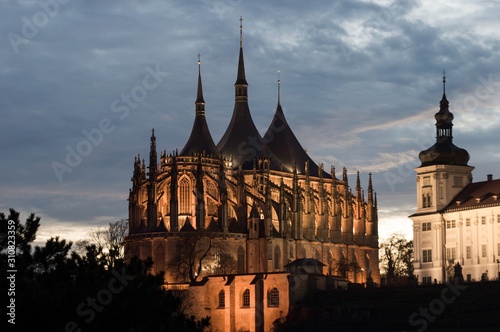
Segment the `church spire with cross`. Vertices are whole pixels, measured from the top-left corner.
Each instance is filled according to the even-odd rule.
[[[240,16],[240,41],[237,77],[235,84],[235,103],[232,117],[228,127],[218,144],[217,147],[225,158],[232,158],[232,164],[234,168],[238,168],[240,158],[243,165],[243,169],[252,169],[254,159],[265,151],[269,152],[265,142],[256,127],[252,119],[248,103],[248,84],[246,80],[243,52],[242,39],[242,34],[243,28],[242,23],[243,19]],[[279,162],[275,160],[274,163],[279,165]]]
[[[466,165],[469,160],[469,155],[467,151],[454,145],[452,131],[454,115],[449,110],[449,103],[446,97],[446,78],[444,70],[443,73],[442,81],[443,85],[443,94],[440,103],[440,110],[435,114],[436,138],[436,144],[424,151],[420,152],[419,158],[423,164],[420,166],[437,165]]]
[[[214,156],[218,155],[218,151],[211,135],[206,121],[205,112],[205,102],[203,96],[201,73],[201,55],[198,53],[198,75],[197,98],[195,102],[195,118],[191,134],[185,146],[181,151],[181,156],[192,155],[208,155]]]

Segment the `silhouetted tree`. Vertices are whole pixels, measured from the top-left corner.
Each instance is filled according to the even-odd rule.
[[[201,331],[210,324],[208,319],[197,321],[192,317],[187,317],[181,312],[180,299],[171,292],[163,289],[163,275],[150,275],[153,262],[150,258],[144,261],[134,258],[127,264],[118,254],[118,250],[104,253],[102,247],[95,244],[86,244],[80,253],[71,252],[72,243],[55,237],[49,239],[44,246],[36,246],[32,251],[31,246],[36,237],[36,232],[41,220],[32,214],[23,225],[19,220],[19,213],[11,209],[9,217],[0,213],[0,223],[3,232],[5,222],[12,219],[16,224],[16,243],[19,243],[18,256],[16,256],[16,287],[15,291],[16,311],[16,328],[22,331],[187,331]],[[6,263],[8,242],[6,236],[1,236],[0,261]],[[7,294],[6,269],[0,271],[2,294]]]
[[[361,271],[361,267],[359,265],[356,261],[353,261],[349,262],[345,257],[341,257],[334,265],[334,266],[338,274],[342,277],[347,279],[348,277],[349,272],[352,272],[357,273]]]
[[[382,272],[386,277],[389,284],[403,277],[413,278],[413,242],[406,239],[402,233],[393,233],[391,236],[380,244],[380,250],[379,255],[380,261],[380,265]]]
[[[204,237],[200,234],[194,233],[188,233],[177,242],[175,247],[174,254],[167,263],[168,267],[176,269],[178,273],[184,280],[184,281],[195,282],[201,274],[203,267],[207,265],[207,260],[212,261],[215,254],[215,250],[213,240],[211,237]]]

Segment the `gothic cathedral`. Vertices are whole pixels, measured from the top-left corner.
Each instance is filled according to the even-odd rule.
[[[327,172],[321,164],[316,164],[302,147],[288,124],[281,106],[278,80],[278,100],[275,114],[267,131],[262,137],[253,122],[248,103],[248,84],[246,80],[240,24],[240,43],[233,115],[227,129],[216,146],[207,127],[199,60],[198,90],[195,105],[195,118],[191,134],[182,150],[171,153],[161,152],[158,162],[155,132],[151,136],[148,171],[144,160],[136,156],[129,198],[129,235],[126,241],[126,257],[153,258],[154,272],[165,271],[165,282],[173,283],[197,280],[201,276],[212,274],[240,274],[285,271],[285,265],[297,259],[313,258],[325,265],[325,272],[331,275],[342,275],[353,282],[364,283],[369,279],[379,284],[380,280],[378,252],[377,201],[370,174],[366,200],[358,172],[354,192],[349,187],[347,169],[343,168],[341,177],[337,178],[334,166]]]

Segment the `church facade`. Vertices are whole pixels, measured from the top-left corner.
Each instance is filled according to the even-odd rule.
[[[151,135],[148,166],[139,156],[135,158],[132,185],[129,194],[129,233],[125,244],[127,257],[153,258],[155,272],[165,271],[165,283],[197,281],[207,275],[236,273],[245,274],[285,271],[285,265],[297,259],[313,258],[325,264],[325,273],[332,275],[342,275],[353,282],[364,283],[369,280],[379,284],[377,199],[372,184],[371,173],[366,192],[362,189],[358,171],[354,191],[350,188],[346,168],[338,178],[334,166],[328,170],[313,161],[302,147],[289,125],[280,104],[279,83],[277,107],[268,130],[263,136],[256,129],[250,113],[242,41],[242,28],[240,24],[240,43],[233,115],[227,129],[218,144],[214,143],[207,124],[199,61],[198,85],[194,122],[190,136],[182,150],[169,153],[162,151],[158,157],[155,133]]]
[[[416,175],[417,212],[410,216],[413,222],[414,246],[415,257],[414,264],[414,272],[421,283],[446,282],[453,277],[453,265],[460,264],[465,281],[476,281],[497,278],[500,274],[498,270],[500,254],[500,196],[500,180],[494,180],[490,174],[485,181],[473,182],[472,176],[473,166],[468,165],[469,153],[453,144],[452,127],[453,114],[449,110],[449,105],[444,88],[446,81],[443,76],[443,94],[440,104],[440,110],[435,114],[436,124],[436,144],[419,154],[421,165],[415,169]]]

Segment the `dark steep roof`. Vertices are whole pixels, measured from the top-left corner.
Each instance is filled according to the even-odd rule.
[[[191,134],[186,144],[182,150],[180,154],[182,156],[202,154],[206,155],[210,155],[214,156],[218,155],[218,151],[216,146],[212,138],[204,115],[196,115]]]
[[[275,155],[283,164],[283,170],[292,171],[294,162],[296,165],[297,171],[305,175],[305,163],[309,161],[309,175],[314,176],[319,176],[319,166],[311,159],[301,145],[287,122],[280,103],[278,103],[275,114],[267,131],[264,136],[264,140]],[[323,176],[330,178],[330,174],[323,171]]]
[[[262,137],[258,131],[252,119],[248,104],[248,85],[245,76],[243,53],[243,49],[240,43],[237,78],[235,84],[235,104],[232,117],[228,127],[217,145],[217,149],[226,158],[232,157],[233,163],[233,168],[238,168],[241,157],[242,168],[246,170],[252,169],[256,158],[263,157],[271,159],[271,164],[274,169],[279,169],[280,165],[279,161],[272,153],[265,143]]]
[[[240,102],[236,102],[231,120],[225,133],[222,137],[217,146],[218,150],[222,153],[224,157],[229,158],[231,155],[233,159],[233,164],[238,164],[240,156],[242,161],[244,169],[252,169],[253,165],[253,160],[259,156],[261,152],[267,149],[263,139],[256,128],[251,116],[249,108],[247,103]]]
[[[205,102],[203,96],[202,82],[201,78],[200,61],[198,61],[199,73],[198,78],[197,99],[195,103],[196,107],[196,114],[191,134],[186,144],[180,154],[181,156],[192,155],[209,155],[214,156],[218,155],[218,151],[210,133],[206,120],[205,113]]]

